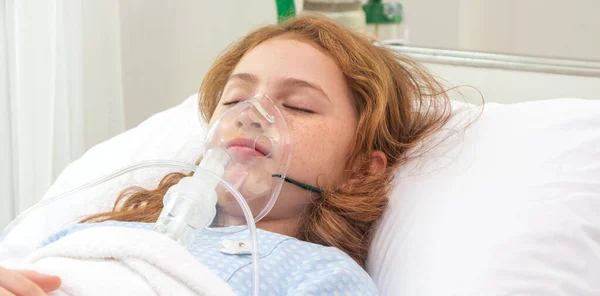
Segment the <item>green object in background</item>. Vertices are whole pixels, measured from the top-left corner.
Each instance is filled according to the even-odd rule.
[[[295,16],[296,13],[294,0],[276,0],[277,9],[278,17],[278,23],[280,24],[287,18]]]
[[[384,3],[380,0],[369,0],[368,3],[363,5],[363,10],[365,11],[367,24],[390,24],[401,23],[403,19],[402,14],[403,9],[401,3]]]

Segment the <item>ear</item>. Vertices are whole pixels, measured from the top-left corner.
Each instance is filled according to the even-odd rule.
[[[385,154],[381,151],[377,150],[372,152],[369,161],[369,168],[370,172],[375,173],[380,173],[384,172],[387,166],[387,158]]]
[[[387,156],[382,152],[377,150],[372,152],[370,156],[366,159],[360,164],[357,163],[355,166],[355,174],[346,181],[348,185],[357,185],[360,181],[362,176],[369,173],[379,173],[384,172],[387,166]]]

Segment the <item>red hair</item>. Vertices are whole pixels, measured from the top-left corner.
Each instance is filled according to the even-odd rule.
[[[365,261],[375,223],[382,214],[387,204],[393,171],[408,160],[407,152],[415,147],[426,138],[442,128],[450,116],[449,99],[443,87],[421,66],[407,57],[399,55],[388,48],[373,45],[372,41],[360,33],[351,31],[328,19],[309,17],[290,18],[282,24],[263,27],[249,34],[227,49],[215,62],[206,75],[199,92],[200,110],[206,120],[210,120],[229,76],[244,54],[261,43],[276,37],[294,38],[317,46],[326,52],[335,60],[346,79],[358,116],[357,131],[346,166],[349,176],[359,181],[340,185],[336,188],[326,188],[319,198],[305,209],[298,234],[299,239],[341,249],[363,266]],[[83,222],[110,220],[155,222],[162,208],[162,198],[168,188],[187,175],[180,173],[172,173],[165,176],[156,189],[129,188],[121,193],[112,211],[87,217]],[[364,157],[377,150],[383,152],[388,159],[386,171],[377,173],[370,172]]]

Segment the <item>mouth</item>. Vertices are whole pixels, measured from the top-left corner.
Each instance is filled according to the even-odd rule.
[[[250,156],[261,157],[269,157],[270,153],[269,149],[262,145],[256,140],[242,138],[238,138],[231,141],[227,143],[227,149],[246,155]]]

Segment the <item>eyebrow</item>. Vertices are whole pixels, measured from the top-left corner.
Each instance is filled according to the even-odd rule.
[[[315,90],[319,92],[329,101],[330,101],[329,97],[326,94],[321,87],[307,81],[293,78],[288,78],[283,80],[282,85],[282,86],[290,88],[310,88]]]
[[[238,74],[234,74],[229,77],[228,80],[229,81],[233,79],[237,79],[254,84],[258,83],[258,80],[256,76],[248,73],[236,73]]]
[[[293,78],[284,78],[280,83],[281,87],[292,88],[310,88],[315,90],[319,92],[329,101],[331,100],[320,86],[319,86],[304,80]],[[258,84],[258,79],[255,75],[247,73],[238,73],[232,75],[228,78],[228,82],[233,79],[237,79],[253,84]]]

